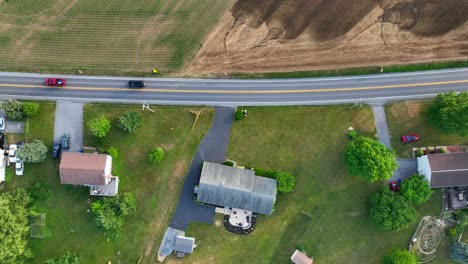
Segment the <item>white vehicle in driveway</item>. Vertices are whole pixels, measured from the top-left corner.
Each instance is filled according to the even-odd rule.
[[[9,147],[9,162],[11,163],[15,163],[16,161],[16,155],[17,145],[15,144],[11,144]]]
[[[4,132],[5,131],[6,123],[4,118],[2,117],[0,117],[0,132]]]
[[[15,171],[16,175],[20,176],[23,175],[24,167],[24,162],[19,158],[16,159]]]

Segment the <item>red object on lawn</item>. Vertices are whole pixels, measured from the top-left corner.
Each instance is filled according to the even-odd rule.
[[[398,192],[399,189],[398,182],[390,182],[389,185],[391,191]]]
[[[403,143],[418,141],[419,139],[419,135],[417,134],[406,134],[401,137],[402,142],[405,142]]]

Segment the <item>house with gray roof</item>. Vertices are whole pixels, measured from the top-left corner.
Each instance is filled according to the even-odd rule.
[[[418,174],[423,175],[428,182],[431,188],[441,188],[463,186],[468,186],[468,153],[445,153],[443,154],[431,154],[420,157],[417,158],[418,168]]]
[[[254,171],[245,169],[237,168],[209,162],[204,162],[201,174],[199,186],[197,192],[197,200],[200,202],[217,206],[222,207],[236,208],[262,214],[268,215],[272,214],[276,198],[277,189],[276,188],[277,183],[275,179],[258,176],[256,176]]]

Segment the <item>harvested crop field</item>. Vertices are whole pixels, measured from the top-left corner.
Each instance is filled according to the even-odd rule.
[[[215,0],[142,0],[138,1],[118,0],[0,0],[0,69],[21,70],[30,70],[92,73],[97,71],[120,72],[150,72],[155,67],[166,72],[180,69],[188,59],[192,59],[202,45],[203,40],[217,22],[219,17],[230,7],[230,2]]]
[[[468,60],[468,1],[464,0],[283,0],[235,0],[231,9],[224,14],[220,22],[205,40],[205,44],[191,63],[185,69],[184,74],[247,72],[266,72],[297,71],[323,69],[366,66],[382,66],[394,64],[420,63],[437,61]]]

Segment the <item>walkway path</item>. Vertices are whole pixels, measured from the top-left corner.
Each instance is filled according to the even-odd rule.
[[[54,128],[54,142],[59,142],[62,136],[67,133],[70,135],[71,143],[71,147],[69,151],[81,151],[83,144],[83,108],[84,104],[71,101],[57,101],[56,108]]]
[[[374,120],[377,131],[379,141],[389,148],[391,148],[390,138],[387,121],[383,104],[373,104],[371,105],[374,116]]]
[[[225,161],[225,154],[229,138],[233,117],[234,110],[232,108],[220,107],[215,107],[215,116],[211,127],[199,145],[188,172],[176,210],[170,225],[171,228],[186,231],[190,222],[197,221],[212,224],[215,213],[215,208],[210,206],[195,204],[193,198],[194,189],[201,171],[203,161],[207,161],[221,163]]]

